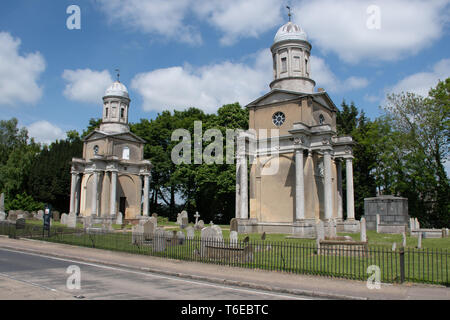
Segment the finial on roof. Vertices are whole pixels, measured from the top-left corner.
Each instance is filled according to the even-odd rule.
[[[290,6],[286,6],[286,7],[288,10],[289,23],[291,21],[291,17],[292,13],[291,15],[291,10]]]
[[[115,70],[117,73],[116,77],[117,75],[117,81],[120,82],[120,70],[119,69],[115,69]]]

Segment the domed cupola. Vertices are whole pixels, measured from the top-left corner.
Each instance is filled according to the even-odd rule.
[[[311,45],[307,40],[306,32],[299,26],[290,21],[280,27],[274,38],[274,42],[271,48],[273,59],[273,71],[274,79],[270,85],[270,89],[280,89],[311,94],[314,90],[315,83],[310,77],[310,57]],[[289,12],[289,21],[291,15]]]
[[[103,113],[102,122],[100,126],[100,130],[106,132],[127,132],[130,130],[128,124],[128,114],[130,102],[128,91],[125,85],[123,84],[118,79],[106,89],[105,94],[103,98]]]

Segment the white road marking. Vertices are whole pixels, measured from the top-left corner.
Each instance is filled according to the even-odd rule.
[[[300,300],[312,300],[307,298],[293,296],[280,294],[269,293],[248,289],[235,288],[227,286],[216,285],[197,281],[182,279],[166,276],[158,275],[148,272],[142,272],[130,270],[123,269],[115,267],[108,266],[85,262],[70,259],[60,258],[40,254],[18,251],[10,249],[0,248],[1,250],[23,254],[42,257],[50,259],[80,264],[94,267],[117,271],[125,272],[142,275],[150,277],[160,278],[170,280],[196,284],[229,290],[238,291],[257,294],[285,298]]]
[[[14,277],[3,273],[0,273],[0,277],[1,276],[17,281],[32,285],[37,287],[41,288],[55,292],[59,291],[58,290],[45,286],[37,284],[33,282],[20,279]]]

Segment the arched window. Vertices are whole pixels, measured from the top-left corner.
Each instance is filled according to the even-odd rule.
[[[124,118],[124,110],[126,109],[122,108],[121,107],[121,112],[120,117],[123,118]]]
[[[99,146],[97,145],[96,145],[93,147],[94,155],[98,155],[99,150]]]
[[[108,108],[106,108],[105,113],[105,118],[108,118],[108,110],[109,112]]]
[[[130,154],[130,152],[129,147],[125,147],[123,148],[122,159],[129,160]]]
[[[323,115],[321,113],[319,116],[319,124],[322,125],[324,124],[325,119]]]

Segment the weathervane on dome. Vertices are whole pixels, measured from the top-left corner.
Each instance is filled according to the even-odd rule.
[[[291,15],[291,10],[290,6],[286,6],[286,7],[288,10],[289,23],[291,21],[291,17],[292,13]]]
[[[120,69],[115,69],[115,70],[117,73],[117,81],[120,82]]]

